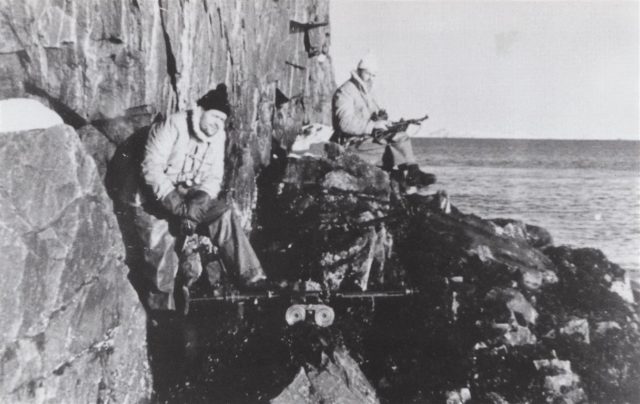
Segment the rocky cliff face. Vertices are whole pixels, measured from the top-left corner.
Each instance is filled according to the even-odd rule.
[[[143,402],[151,396],[151,381],[146,349],[146,324],[144,311],[127,279],[128,270],[124,264],[124,249],[110,201],[106,194],[94,162],[85,150],[74,130],[61,124],[49,129],[0,134],[0,167],[5,174],[0,180],[0,258],[3,280],[0,284],[0,353],[0,401],[46,403],[65,402]]]
[[[114,147],[137,130],[148,125],[157,113],[167,114],[193,105],[200,96],[220,82],[225,82],[230,90],[233,115],[227,166],[229,195],[239,203],[247,219],[255,202],[255,176],[262,166],[269,162],[272,136],[287,142],[303,121],[329,123],[330,100],[334,85],[329,49],[328,0],[238,1],[213,0],[177,2],[164,0],[98,1],[30,1],[2,0],[0,20],[0,97],[34,96],[48,102],[68,123],[78,129],[95,157],[104,160],[112,155]]]
[[[0,0],[0,98],[33,97],[56,111],[70,127],[3,136],[1,143],[3,171],[2,198],[2,257],[7,281],[1,286],[3,335],[0,344],[2,351],[1,401],[135,402],[149,396],[150,384],[144,336],[144,315],[126,279],[120,235],[101,184],[116,148],[134,133],[143,137],[154,117],[192,106],[201,95],[223,81],[229,89],[233,112],[229,130],[226,195],[237,203],[249,228],[257,197],[256,179],[262,167],[270,161],[272,141],[287,145],[303,122],[329,123],[330,99],[334,85],[329,49],[328,0],[235,1],[217,0],[194,1],[144,0],[108,1]]]

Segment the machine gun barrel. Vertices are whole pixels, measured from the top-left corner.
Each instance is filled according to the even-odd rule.
[[[328,293],[320,291],[294,292],[279,292],[273,291],[242,293],[232,293],[224,295],[191,298],[190,303],[219,302],[231,302],[231,303],[256,300],[285,299],[289,298],[294,299],[314,298],[323,299],[329,301],[333,300],[354,299],[370,299],[391,298],[411,296],[419,292],[415,289],[407,289],[403,290],[379,291],[337,291]]]

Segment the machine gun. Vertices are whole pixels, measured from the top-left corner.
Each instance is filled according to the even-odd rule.
[[[417,289],[406,289],[404,290],[374,291],[336,291],[330,292],[324,291],[280,292],[270,291],[251,293],[233,293],[225,295],[194,298],[190,299],[192,304],[215,303],[235,303],[252,302],[256,304],[262,301],[273,299],[282,299],[297,302],[289,307],[285,314],[285,320],[290,326],[310,318],[318,327],[327,327],[334,323],[335,315],[333,308],[327,305],[332,301],[350,299],[375,301],[379,299],[407,297],[418,293]]]
[[[425,117],[414,119],[406,119],[408,120],[400,119],[399,121],[393,122],[385,129],[374,129],[372,136],[374,141],[379,143],[383,142],[387,142],[391,140],[395,134],[406,130],[408,126],[414,124],[418,125],[425,120],[428,119],[428,115],[423,116]]]
[[[372,299],[402,297],[410,296],[418,293],[417,289],[406,289],[402,290],[372,291],[302,291],[298,292],[290,291],[276,291],[250,292],[247,293],[237,292],[213,296],[194,297],[190,300],[196,303],[219,302],[226,302],[233,303],[245,301],[257,301],[273,299],[320,299],[328,301],[334,300],[353,299]]]

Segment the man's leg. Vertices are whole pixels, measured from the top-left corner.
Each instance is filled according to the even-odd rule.
[[[135,214],[127,225],[132,227],[134,239],[127,237],[127,243],[139,243],[140,251],[134,256],[127,256],[132,272],[136,273],[140,286],[138,292],[146,308],[154,310],[169,310],[175,308],[173,297],[174,281],[178,266],[178,257],[175,252],[175,240],[169,231],[169,225],[167,221],[149,214],[140,207],[134,207]]]
[[[240,224],[239,220],[230,207],[223,202],[215,200],[212,204],[203,222],[206,226],[206,230],[213,243],[219,248],[221,258],[225,267],[241,280],[244,285],[249,285],[258,281],[266,278],[264,271],[251,245]]]
[[[409,187],[425,187],[436,182],[436,178],[435,175],[421,171],[416,161],[412,146],[411,140],[407,133],[401,132],[394,137],[392,142],[389,143],[388,148],[393,160],[392,164],[393,166],[397,165],[401,170],[406,170],[406,185]]]
[[[416,164],[416,161],[412,146],[411,140],[407,133],[401,132],[394,136],[392,141],[388,145],[389,150],[391,153],[393,160],[393,165],[398,166],[403,164],[406,165]]]
[[[359,157],[366,162],[373,165],[379,165],[381,162],[383,154],[385,151],[386,146],[384,145],[373,142],[371,139],[365,139],[364,141],[356,146],[349,147],[349,150],[356,154]]]
[[[405,177],[406,186],[411,187],[425,187],[436,182],[435,175],[421,171],[417,165],[410,138],[406,132],[400,132],[394,136],[393,141],[386,145],[373,142],[371,139],[367,139],[357,146],[350,149],[367,162],[374,165],[382,164],[383,168],[388,171],[392,171],[394,166],[398,166],[400,175]]]

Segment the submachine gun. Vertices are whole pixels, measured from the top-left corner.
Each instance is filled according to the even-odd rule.
[[[381,143],[385,143],[391,141],[396,134],[407,130],[408,126],[413,124],[418,125],[429,117],[426,114],[423,117],[415,119],[401,119],[388,125],[387,129],[374,129],[372,135],[374,142]],[[372,115],[372,120],[383,120],[387,119],[387,115],[386,111],[382,110]]]
[[[331,301],[356,299],[371,300],[407,297],[418,293],[417,289],[407,289],[403,290],[375,291],[337,291],[329,292],[323,291],[281,292],[270,291],[253,293],[232,293],[224,295],[195,298],[190,299],[191,304],[216,303],[226,302],[231,303],[252,302],[256,304],[266,300],[275,299],[288,299],[298,302],[290,306],[285,312],[285,321],[291,326],[302,321],[309,320],[319,327],[327,327],[334,323],[335,315],[333,308],[326,304]]]

